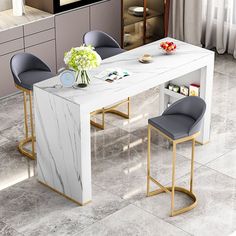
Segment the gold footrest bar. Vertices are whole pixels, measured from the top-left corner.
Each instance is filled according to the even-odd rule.
[[[37,159],[36,158],[35,147],[35,143],[36,139],[34,133],[34,121],[33,112],[32,95],[32,91],[31,91],[19,86],[20,85],[15,84],[16,87],[23,92],[24,110],[24,116],[25,134],[25,138],[19,142],[18,149],[20,153],[33,160]],[[31,143],[32,151],[26,149],[25,146],[25,145],[29,143]],[[30,124],[28,122],[28,109],[29,107],[30,123]],[[30,136],[29,134],[29,126],[30,126],[31,132]],[[26,104],[29,103],[29,105]],[[28,95],[28,100],[27,98]]]
[[[149,176],[149,179],[157,185],[164,191],[167,193],[170,193],[169,189],[168,189],[157,181],[157,179],[156,181],[153,177]],[[155,191],[154,191],[152,192],[157,192]]]
[[[190,197],[193,201],[193,203],[188,206],[177,210],[173,210],[171,213],[171,216],[175,216],[189,211],[196,207],[197,205],[197,199],[195,195],[193,193],[186,189],[182,187],[175,187],[174,189],[175,191],[183,193]],[[162,193],[166,192],[167,189],[169,194],[170,192],[170,195],[172,191],[172,187],[171,186],[167,187],[162,186],[165,188],[161,189],[163,188],[153,191],[150,192],[146,195],[150,196],[154,196],[159,194]]]
[[[121,102],[119,102],[119,103],[107,108],[104,108],[104,112],[106,113],[107,112],[111,112],[109,111],[113,110],[119,106],[121,106],[122,105],[130,102],[130,101],[129,97],[128,99]]]
[[[94,121],[90,120],[90,124],[99,129],[104,130],[104,125],[102,124],[100,124]]]
[[[26,138],[19,143],[18,148],[19,152],[31,159],[33,160],[37,159],[35,158],[36,156],[36,154],[31,151],[30,151],[24,148],[26,147],[23,147],[27,144],[32,142],[32,137],[27,137],[29,138]],[[35,137],[33,138],[34,140],[33,139],[34,143],[36,139],[35,138]]]
[[[93,115],[102,114],[102,124],[100,124],[94,121],[90,120],[90,124],[102,130],[104,130],[105,126],[105,113],[111,113],[117,115],[126,119],[129,119],[130,117],[130,98],[128,98],[128,99],[112,106],[107,108],[103,108],[95,111],[90,114]],[[128,105],[128,110],[127,114],[120,111],[116,110],[116,108],[127,103]]]
[[[120,111],[113,109],[110,109],[104,113],[111,113],[117,115],[126,119],[129,119],[129,117],[130,119],[129,114],[126,114]]]

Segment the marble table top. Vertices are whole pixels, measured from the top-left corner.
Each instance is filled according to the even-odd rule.
[[[170,38],[166,38],[123,53],[107,59],[103,61],[100,67],[90,72],[92,77],[90,85],[87,87],[82,89],[66,88],[49,88],[57,84],[60,84],[59,77],[55,77],[37,84],[35,86],[55,95],[70,101],[79,105],[89,107],[91,110],[101,108],[100,106],[110,105],[112,101],[116,102],[129,96],[135,95],[143,91],[143,86],[147,86],[148,90],[148,84],[150,83],[158,85],[163,83],[163,79],[170,72],[173,74],[177,68],[183,67],[188,67],[192,62],[199,61],[203,58],[212,54],[214,54],[214,52],[195,46]],[[120,68],[129,71],[131,75],[120,80],[110,83],[93,77],[97,75],[108,68]],[[163,54],[160,48],[160,41],[174,41],[177,46],[177,51],[170,55]],[[153,62],[148,64],[143,64],[138,61],[139,57],[147,53],[153,55]]]
[[[13,16],[12,9],[7,10],[0,12],[0,31],[6,30],[11,28],[23,25],[48,17],[52,17],[53,15],[49,13],[43,11],[27,6],[25,6],[25,15],[21,16]]]

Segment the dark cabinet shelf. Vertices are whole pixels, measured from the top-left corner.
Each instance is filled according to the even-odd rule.
[[[123,21],[122,22],[122,45],[124,49],[129,50],[143,45],[157,40],[167,36],[168,27],[169,5],[169,0],[122,0],[122,10],[123,8],[122,17]],[[132,15],[129,11],[129,8],[134,6],[143,7],[143,15],[139,16]]]
[[[129,14],[127,9],[126,11],[125,9],[123,18],[124,22],[124,26],[127,26],[135,23],[142,22],[144,20],[143,17],[138,17],[140,16],[131,15],[130,12]],[[155,17],[163,17],[163,14],[160,10],[159,12],[154,10],[150,9],[148,15],[147,13],[146,19],[149,19]]]

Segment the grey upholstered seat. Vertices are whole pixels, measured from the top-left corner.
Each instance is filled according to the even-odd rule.
[[[114,56],[123,52],[124,52],[124,50],[120,48],[104,47],[99,47],[95,49],[97,53],[101,56],[102,59],[104,59]]]
[[[27,53],[20,53],[15,55],[11,58],[10,65],[14,80],[15,84],[23,88],[28,90],[32,90],[33,88],[33,84],[50,78],[54,76],[50,69],[45,63],[35,56],[31,54]]]
[[[174,140],[190,136],[200,131],[202,120],[204,114],[206,109],[206,105],[203,99],[199,97],[187,97],[177,101],[168,108],[166,110],[162,115],[158,117],[152,118],[148,120],[149,124],[158,129],[169,137]]]
[[[120,46],[116,41],[116,40],[109,35],[104,32],[96,30],[95,31],[91,31],[86,33],[84,36],[83,40],[85,45],[92,45],[95,49],[96,52],[100,55],[102,59],[105,59],[110,57],[121,53],[125,51],[125,50],[120,47]]]

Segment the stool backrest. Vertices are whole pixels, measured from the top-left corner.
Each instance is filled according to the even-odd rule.
[[[89,45],[93,46],[94,48],[103,47],[109,47],[120,48],[120,46],[116,40],[106,33],[101,31],[95,30],[86,33],[83,38],[84,44],[88,46]]]
[[[192,126],[190,131],[188,132],[191,134],[193,134],[199,131],[201,126],[203,116],[204,116],[206,108],[206,104],[204,100],[202,98],[193,96],[189,96],[179,100],[174,103],[168,108],[164,111],[163,115],[178,115],[176,114],[184,115],[188,116],[194,119],[195,121],[194,125]]]
[[[50,68],[42,61],[37,57],[29,53],[19,53],[17,54],[16,54],[12,57],[10,62],[10,66],[13,76],[14,80],[16,84],[21,83],[19,76],[21,73],[34,70],[38,70],[47,71],[51,72]]]

